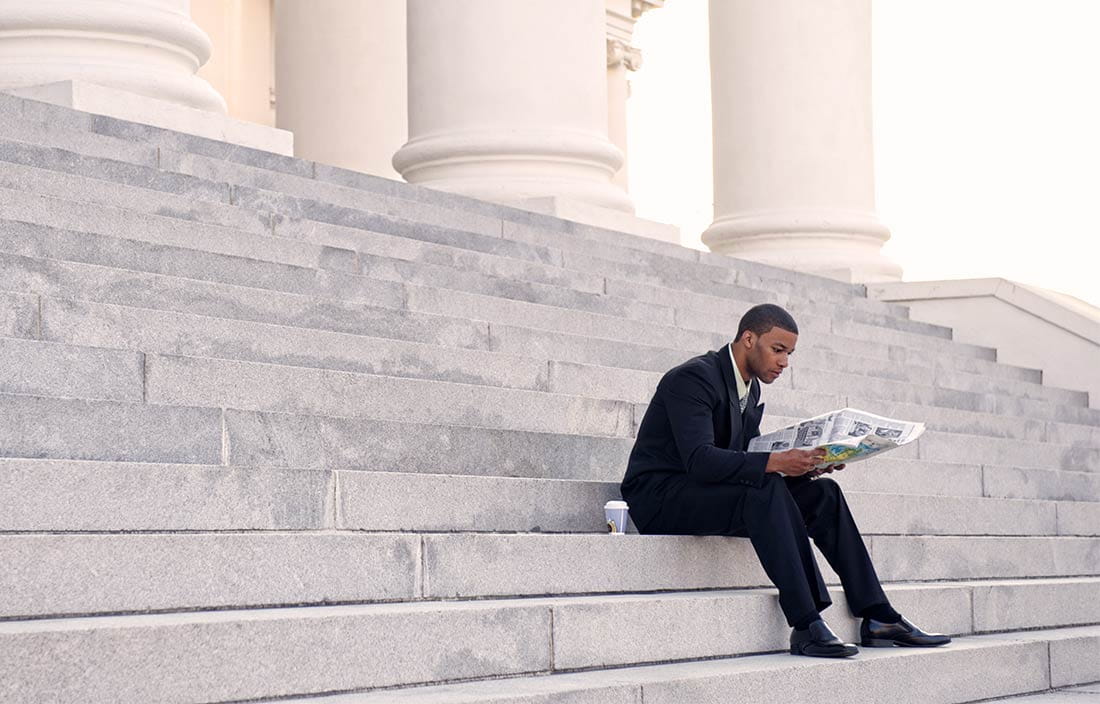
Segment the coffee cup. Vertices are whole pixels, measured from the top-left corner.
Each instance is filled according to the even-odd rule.
[[[604,507],[606,521],[608,529],[611,534],[616,534],[620,535],[625,534],[628,520],[628,505],[625,501],[617,500],[607,501]]]

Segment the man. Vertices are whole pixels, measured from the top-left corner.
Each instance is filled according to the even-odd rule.
[[[840,641],[819,614],[832,603],[808,541],[810,536],[840,578],[852,615],[863,618],[860,631],[862,646],[939,646],[951,640],[943,634],[925,633],[892,609],[880,584],[863,541],[837,482],[820,475],[844,468],[844,464],[815,469],[824,457],[820,451],[747,452],[749,439],[758,436],[764,404],[759,404],[760,382],[771,384],[782,374],[795,350],[798,328],[789,313],[777,305],[765,304],[752,307],[741,319],[735,339],[726,347],[689,359],[663,375],[640,426],[620,489],[636,526],[642,534],[729,535],[749,538],[767,575],[778,589],[780,606],[792,631],[790,653],[822,657],[845,657],[858,653],[856,645]]]

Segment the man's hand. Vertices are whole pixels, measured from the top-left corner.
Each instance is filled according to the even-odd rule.
[[[830,473],[834,471],[838,471],[844,469],[846,465],[844,464],[833,464],[820,469],[813,470],[808,474],[812,477],[820,476],[822,474]]]
[[[823,460],[826,454],[824,449],[803,450],[794,449],[786,451],[770,453],[765,472],[780,472],[787,476],[799,476],[813,472],[815,466]]]

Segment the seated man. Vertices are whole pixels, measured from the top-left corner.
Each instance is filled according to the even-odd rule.
[[[863,541],[838,484],[830,478],[817,478],[845,465],[814,469],[824,455],[814,451],[746,452],[749,440],[758,435],[764,404],[758,405],[761,382],[770,384],[780,376],[796,346],[798,329],[792,317],[780,306],[765,304],[753,307],[741,318],[735,339],[729,345],[688,360],[663,375],[640,426],[620,489],[639,533],[748,536],[767,575],[779,590],[779,604],[792,630],[790,653],[823,657],[843,657],[857,654],[858,648],[837,638],[819,614],[832,603],[808,541],[810,535],[840,578],[852,615],[863,618],[860,631],[862,646],[938,646],[951,641],[946,635],[925,633],[893,610],[880,584]]]

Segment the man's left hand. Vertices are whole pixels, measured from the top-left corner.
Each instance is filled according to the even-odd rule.
[[[823,468],[813,470],[807,474],[811,477],[815,477],[835,471],[843,470],[846,466],[845,464],[832,464],[834,465],[829,465]]]

